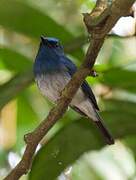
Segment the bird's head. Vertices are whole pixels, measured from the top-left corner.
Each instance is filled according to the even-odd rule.
[[[59,51],[63,51],[63,49],[62,45],[61,45],[59,40],[56,38],[51,37],[47,37],[41,36],[41,46],[45,46],[43,47],[51,49],[54,50],[52,49]]]
[[[55,71],[58,67],[59,65],[60,67],[60,56],[61,58],[64,54],[63,48],[60,43],[58,39],[50,37],[47,37],[41,36],[41,40],[40,45],[35,61],[34,71],[35,75],[37,73],[52,71]]]

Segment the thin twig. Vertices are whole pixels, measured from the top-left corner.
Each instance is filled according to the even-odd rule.
[[[110,14],[106,15],[104,19],[102,17],[102,22],[99,17],[99,23],[94,26],[93,21],[94,18],[96,21],[96,16],[92,16],[95,14],[95,8],[93,11],[93,15],[91,13],[84,16],[84,20],[88,30],[92,37],[86,56],[84,61],[82,65],[79,70],[75,73],[71,80],[66,87],[62,93],[61,97],[58,101],[56,106],[49,112],[49,114],[45,120],[31,133],[26,136],[25,135],[26,149],[23,156],[21,161],[19,163],[9,174],[5,179],[6,180],[18,180],[22,175],[27,173],[31,166],[33,158],[37,145],[50,129],[63,115],[66,111],[69,104],[83,81],[91,72],[91,70],[95,62],[97,56],[104,41],[104,39],[107,34],[115,24],[120,17],[126,15],[129,10],[134,2],[136,1],[134,0],[115,0],[110,7],[108,6],[106,11],[110,11]],[[100,3],[96,4],[100,6]],[[101,16],[101,12],[100,14],[98,16]]]

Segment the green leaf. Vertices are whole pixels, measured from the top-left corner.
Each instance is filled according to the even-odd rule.
[[[107,72],[106,70],[101,78],[100,76],[100,81],[105,84],[111,87],[120,89],[124,89],[131,92],[136,93],[136,71],[131,71],[123,69],[117,68],[113,68],[115,69],[109,69]]]
[[[26,57],[10,49],[6,48],[0,48],[0,57],[1,61],[5,66],[8,69],[16,72],[25,71],[28,69],[30,69],[32,66],[32,61]]]
[[[136,103],[134,102],[122,100],[116,99],[103,99],[102,104],[103,102],[104,108],[105,109],[108,111],[112,111],[110,110],[117,112],[115,111],[119,111],[123,113],[125,112],[130,113],[136,115]]]
[[[27,3],[16,0],[0,0],[0,25],[7,29],[18,32],[30,37],[40,39],[38,38],[42,35],[48,36],[55,37],[59,38],[62,42],[64,44],[67,42],[71,42],[74,38],[74,36],[61,25],[56,22],[45,13],[43,13],[37,9],[34,8],[27,4]],[[71,54],[79,58],[83,58],[84,53],[83,52],[81,48],[77,48],[79,49]]]
[[[43,35],[48,36],[52,36],[60,38],[63,42],[66,42],[72,40],[73,38],[72,34],[67,31],[64,27],[58,24],[51,18],[45,14],[44,14],[38,10],[23,2],[15,0],[1,0],[0,3],[0,24],[4,27],[10,30],[16,31],[31,37],[38,38],[43,34]]]
[[[28,133],[35,127],[38,123],[38,117],[36,113],[33,109],[31,105],[31,103],[28,99],[28,95],[29,95],[27,91],[27,90],[25,91],[18,96],[17,100],[18,104],[17,109],[17,139],[16,148],[19,150],[24,144],[23,136],[27,133]]]
[[[59,176],[62,171],[71,164],[73,163],[84,153],[91,150],[98,149],[105,145],[104,140],[100,133],[96,127],[94,127],[93,123],[83,119],[81,119],[70,124],[63,129],[52,139],[44,146],[41,149],[37,154],[34,160],[32,167],[32,169],[29,176],[29,180],[37,180],[48,179],[52,180]],[[107,112],[103,112],[102,114],[108,125],[110,130],[112,131],[115,137],[123,137],[129,134],[135,134],[136,125],[135,120],[135,116],[132,115],[128,113],[121,114],[118,110],[116,113],[111,111]]]
[[[21,74],[18,74],[16,75],[10,80],[6,83],[0,86],[0,109],[8,102],[12,99],[16,97],[18,94],[19,93],[24,89],[30,85],[33,81],[33,74],[31,68],[30,70]]]
[[[7,158],[8,154],[8,151],[5,150],[0,148],[0,166],[1,170],[4,166],[7,166],[8,162]]]
[[[136,135],[134,136],[129,136],[124,139],[124,143],[132,150],[135,160],[136,160]]]

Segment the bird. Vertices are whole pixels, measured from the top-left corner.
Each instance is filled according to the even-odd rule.
[[[48,98],[52,103],[56,103],[59,98],[60,98],[62,90],[63,90],[74,74],[77,70],[77,68],[75,64],[65,55],[63,47],[60,42],[60,40],[54,37],[49,37],[41,36],[40,46],[35,59],[33,71],[34,71],[34,77],[37,85],[43,96]],[[102,119],[99,114],[99,108],[95,97],[91,88],[87,82],[88,81],[84,80],[72,100],[69,106],[74,110],[83,116],[85,116],[93,121],[97,126],[105,139],[106,143],[110,145],[114,143],[114,139],[104,124]]]

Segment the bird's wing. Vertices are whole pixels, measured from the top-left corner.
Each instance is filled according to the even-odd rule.
[[[81,86],[83,91],[88,97],[92,102],[94,106],[98,111],[99,109],[99,108],[96,100],[92,90],[87,82],[88,81],[84,81],[82,85]]]
[[[93,104],[96,109],[99,110],[99,108],[97,104],[96,100],[91,88],[87,82],[88,81],[84,81],[81,86],[83,91],[84,92],[87,97],[88,95],[88,97]],[[66,57],[62,57],[61,60],[63,64],[64,64],[67,69],[69,74],[72,76],[73,76],[73,74],[77,71],[77,67],[76,66],[71,60]]]

